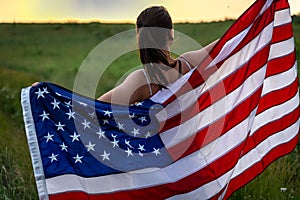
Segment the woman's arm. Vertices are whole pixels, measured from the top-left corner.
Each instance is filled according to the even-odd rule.
[[[181,55],[181,57],[182,57],[188,61],[194,66],[199,66],[208,55],[209,53],[215,45],[219,39],[216,40],[204,47],[198,50],[187,52]]]

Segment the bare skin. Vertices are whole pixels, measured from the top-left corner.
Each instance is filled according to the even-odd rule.
[[[117,104],[128,105],[132,104],[136,102],[144,100],[150,97],[150,92],[147,83],[147,81],[144,74],[143,69],[138,69],[130,74],[121,84],[99,97],[98,100],[106,102],[109,102]],[[214,46],[216,44],[217,40],[210,44],[196,51],[187,52],[180,56],[188,61],[191,65],[193,67],[197,66],[203,61]],[[169,83],[175,82],[178,78],[179,65],[177,61],[176,65],[173,69],[167,71],[161,70]],[[182,74],[186,74],[189,70],[188,66],[182,61]],[[160,89],[158,85],[154,84],[151,84],[151,88],[154,94]],[[170,63],[175,63],[176,60],[170,57],[168,57]]]

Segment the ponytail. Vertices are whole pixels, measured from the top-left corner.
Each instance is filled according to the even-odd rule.
[[[137,28],[140,59],[143,64],[145,68],[148,72],[152,82],[157,84],[161,87],[164,88],[169,84],[166,78],[163,74],[158,68],[165,70],[167,70],[174,66],[169,63],[167,55],[163,52],[166,50],[167,44],[169,40],[170,31],[172,30],[172,21],[168,13],[164,7],[150,7],[143,11],[140,15],[137,20]]]

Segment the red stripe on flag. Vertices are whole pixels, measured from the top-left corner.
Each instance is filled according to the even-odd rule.
[[[294,66],[296,59],[295,51],[285,56],[274,59],[268,62],[268,67],[266,73],[266,78],[273,75],[281,73],[288,70],[289,69]]]
[[[289,0],[276,0],[272,3],[275,5],[275,10],[279,11],[280,10],[284,10],[282,9],[289,8],[290,7],[288,1]]]
[[[292,24],[293,23],[290,23],[280,26],[274,28],[274,30],[272,38],[272,42],[273,44],[278,42],[286,40],[292,37],[293,37]]]
[[[70,191],[65,193],[55,194],[49,195],[49,200],[89,200],[93,199],[93,195],[83,192],[79,191],[78,191]]]

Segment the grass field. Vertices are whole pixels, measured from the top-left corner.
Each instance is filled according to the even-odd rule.
[[[91,23],[89,24],[0,24],[0,150],[0,199],[6,200],[11,199],[37,199],[37,195],[35,185],[27,143],[25,136],[20,103],[20,90],[36,81],[50,81],[72,89],[75,77],[79,67],[90,51],[102,41],[109,37],[122,31],[134,28],[132,24],[107,24]],[[233,195],[230,199],[300,199],[300,166],[299,145],[292,153],[278,160],[268,167],[266,171]],[[205,45],[221,36],[234,21],[219,22],[196,24],[175,24],[175,30],[184,33],[197,41],[202,45]],[[105,73],[99,84],[96,96],[113,87],[119,78],[133,67],[139,66],[139,60],[136,52],[131,52],[116,60]],[[294,17],[294,33],[296,41],[297,55],[299,61],[300,59],[300,17]],[[284,193],[280,188],[288,188]]]

